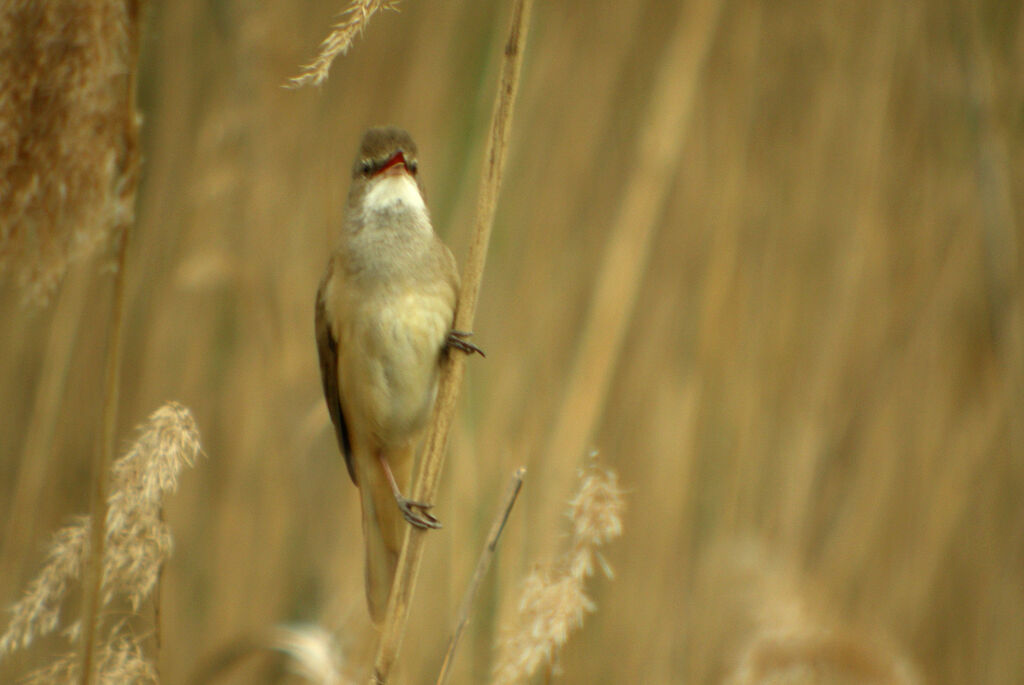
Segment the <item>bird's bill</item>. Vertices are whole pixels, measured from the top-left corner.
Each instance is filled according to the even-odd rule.
[[[373,176],[395,175],[402,173],[409,173],[403,152],[397,151]]]

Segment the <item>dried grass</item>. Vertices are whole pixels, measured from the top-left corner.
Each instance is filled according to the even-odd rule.
[[[580,488],[570,502],[567,514],[571,524],[571,538],[569,549],[553,562],[536,568],[525,580],[514,619],[501,636],[492,683],[500,685],[519,682],[533,675],[543,665],[551,666],[573,630],[582,626],[585,615],[597,608],[586,592],[586,582],[593,574],[597,563],[610,578],[611,571],[597,549],[622,534],[623,495],[615,471],[602,469],[592,463],[580,471]]]
[[[595,597],[599,606],[561,652],[562,682],[720,683],[737,670],[758,631],[719,602],[702,601],[696,570],[719,542],[750,534],[799,573],[799,594],[833,620],[811,614],[806,625],[866,632],[913,661],[929,684],[1015,683],[1024,671],[1024,455],[1021,367],[1024,336],[1020,259],[1024,169],[1022,5],[1004,2],[724,3],[697,80],[667,198],[655,218],[624,340],[595,413],[575,419],[561,412],[616,218],[638,167],[637,145],[680,13],[703,20],[717,2],[537,2],[505,180],[475,326],[489,359],[467,373],[436,506],[446,530],[429,538],[396,681],[430,682],[504,479],[525,458],[531,472],[460,645],[452,683],[487,682],[503,607],[514,608],[522,583],[574,485],[579,452],[547,452],[552,422],[577,420],[572,439],[600,446],[631,494],[627,534],[610,547],[617,579]],[[169,564],[163,591],[165,680],[186,683],[198,656],[238,635],[259,634],[284,620],[316,621],[341,635],[354,673],[370,670],[373,633],[364,615],[358,519],[323,409],[309,329],[309,298],[341,214],[352,140],[370,123],[406,122],[432,159],[426,180],[437,227],[451,246],[468,245],[495,74],[495,23],[509,5],[468,0],[411,3],[358,40],[317,97],[285,97],[278,86],[295,67],[295,37],[303,27],[325,27],[323,11],[308,3],[217,3],[153,3],[147,93],[150,140],[128,291],[123,394],[134,416],[166,394],[189,399],[218,463],[173,499],[176,546],[190,551],[189,564]],[[95,333],[109,306],[82,268],[83,294],[64,286],[60,306],[42,316],[0,292],[0,514],[17,535],[0,534],[0,587],[9,604],[42,562],[37,530],[56,531],[83,503],[81,478],[96,438],[105,338]],[[174,276],[192,257],[230,254],[229,277],[184,289]],[[17,682],[21,653],[0,664],[0,682]],[[217,683],[255,683],[248,661]],[[633,289],[602,286],[615,299]]]
[[[141,641],[131,636],[121,623],[113,628],[99,651],[97,663],[97,682],[101,685],[156,685],[160,682],[156,668],[144,655]],[[70,685],[81,680],[81,662],[78,654],[72,653],[57,658],[47,666],[36,670],[27,675],[23,681],[24,685]]]
[[[107,245],[115,228],[126,223],[134,208],[134,187],[129,181],[137,151],[137,117],[134,107],[125,107],[125,94],[135,77],[136,65],[129,46],[129,35],[138,31],[135,3],[114,0],[62,1],[49,2],[6,2],[0,10],[0,143],[0,275],[12,273],[26,301],[47,303],[72,261],[90,255]]]
[[[109,499],[106,543],[104,547],[102,592],[103,606],[109,605],[116,597],[126,598],[136,612],[153,592],[162,566],[171,553],[172,541],[170,530],[162,516],[163,499],[176,489],[178,477],[182,469],[193,464],[200,451],[199,435],[191,413],[178,403],[168,403],[150,416],[139,438],[126,455],[116,462],[113,469],[113,492]],[[61,606],[72,583],[81,578],[85,560],[89,557],[90,521],[86,516],[59,531],[50,546],[47,563],[29,586],[24,597],[11,608],[12,618],[6,630],[0,637],[0,660],[14,651],[29,647],[35,639],[53,632],[59,627]],[[100,678],[104,677],[103,663],[128,665],[130,650],[115,625],[100,653]],[[67,628],[73,638],[80,633],[80,621]]]
[[[382,10],[397,10],[398,0],[353,0],[348,8],[343,11],[328,36],[321,44],[319,53],[314,61],[302,67],[299,75],[289,79],[287,86],[293,88],[309,85],[319,86],[327,79],[330,67],[335,58],[347,53],[355,38],[363,32],[374,14]]]

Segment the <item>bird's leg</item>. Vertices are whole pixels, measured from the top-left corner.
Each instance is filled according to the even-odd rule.
[[[407,521],[418,528],[438,529],[442,527],[440,521],[428,512],[433,505],[409,499],[402,495],[386,458],[382,453],[378,453],[378,458],[386,476],[398,507]],[[415,510],[419,510],[418,514]]]
[[[448,334],[446,341],[446,347],[457,349],[467,354],[477,353],[486,358],[486,356],[482,349],[467,341],[466,338],[472,336],[472,332],[466,332],[452,329]]]

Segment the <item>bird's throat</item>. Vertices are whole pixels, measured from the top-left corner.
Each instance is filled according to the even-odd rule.
[[[426,217],[426,206],[418,185],[412,177],[404,173],[379,175],[373,179],[367,189],[363,205],[365,215],[382,214],[389,214],[409,212]]]

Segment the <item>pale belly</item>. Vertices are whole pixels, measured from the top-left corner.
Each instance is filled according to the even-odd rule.
[[[439,372],[439,360],[452,319],[451,305],[436,295],[412,293],[389,298],[373,307],[365,306],[342,336],[339,347],[339,371],[345,411],[357,412],[364,418],[366,427],[378,443],[385,445],[405,442],[412,438],[426,425],[432,410]]]

